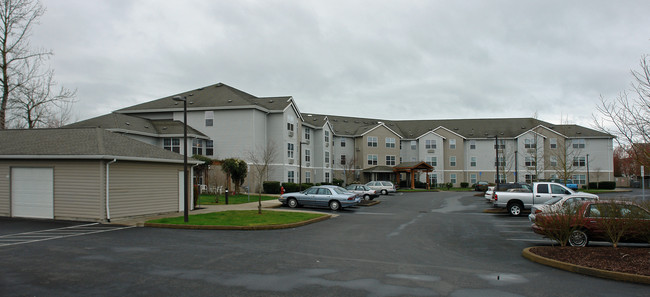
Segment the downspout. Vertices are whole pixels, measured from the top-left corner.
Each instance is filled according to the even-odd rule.
[[[106,164],[106,217],[108,222],[110,222],[110,216],[109,197],[109,188],[110,184],[109,182],[110,166],[111,164],[116,162],[117,160],[118,159],[114,159]]]

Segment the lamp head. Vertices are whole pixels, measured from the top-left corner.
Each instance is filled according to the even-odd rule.
[[[175,101],[179,101],[183,102],[187,100],[183,97],[179,96],[174,96],[172,99]]]

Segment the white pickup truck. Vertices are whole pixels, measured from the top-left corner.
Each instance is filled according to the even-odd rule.
[[[528,192],[514,191],[499,191],[494,193],[493,198],[494,201],[493,206],[496,208],[506,208],[511,216],[519,216],[524,209],[531,209],[532,205],[543,203],[552,198],[574,194],[575,192],[564,185],[550,182],[535,182],[532,187],[532,191]],[[597,200],[597,196],[589,193],[580,193],[588,196],[593,195]]]

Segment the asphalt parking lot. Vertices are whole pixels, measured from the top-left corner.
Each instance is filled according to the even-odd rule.
[[[0,296],[153,296],[453,296],[647,296],[647,286],[613,281],[575,274],[530,262],[521,256],[521,251],[526,247],[551,243],[532,233],[527,218],[482,212],[490,206],[472,193],[439,192],[435,193],[407,193],[379,197],[380,204],[370,207],[357,207],[338,212],[338,216],[327,221],[292,229],[259,231],[187,230],[148,228],[129,228],[82,234],[0,247]],[[42,230],[93,228],[81,223],[0,219],[0,237]]]

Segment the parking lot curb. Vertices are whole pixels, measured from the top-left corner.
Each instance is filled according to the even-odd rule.
[[[533,262],[544,265],[571,272],[613,280],[622,281],[645,284],[650,284],[650,276],[639,275],[635,274],[616,272],[598,269],[576,265],[547,258],[535,254],[530,251],[531,247],[527,247],[522,252],[522,256],[527,259]]]
[[[144,223],[144,227],[166,228],[179,229],[209,230],[267,230],[286,229],[299,227],[314,223],[323,221],[329,219],[333,217],[333,215],[327,214],[326,215],[316,218],[300,222],[287,224],[273,225],[245,226],[227,226],[205,225],[188,225],[170,224],[148,223]]]
[[[487,208],[482,211],[485,213],[506,213],[506,209],[498,208]]]
[[[357,206],[373,206],[381,203],[381,201],[373,200],[371,201],[366,203],[366,202],[358,204]]]

